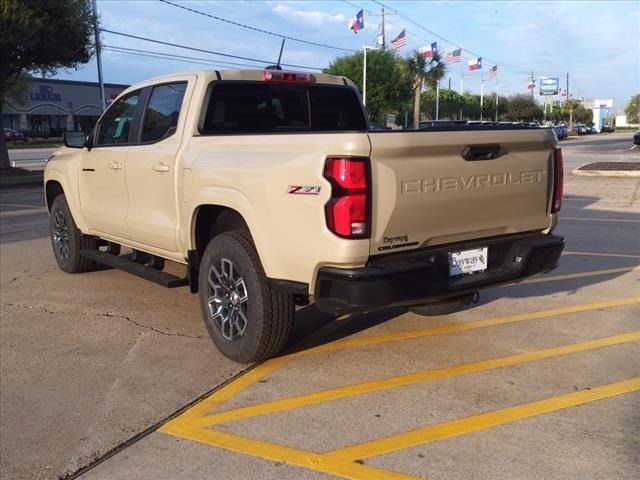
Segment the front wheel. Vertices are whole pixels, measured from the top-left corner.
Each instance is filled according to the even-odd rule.
[[[268,283],[258,256],[248,232],[238,230],[224,233],[213,238],[205,250],[200,267],[199,280],[199,293],[203,320],[210,336],[217,348],[227,357],[239,363],[247,363],[259,361],[276,355],[284,349],[290,337],[294,319],[294,300],[292,295],[280,292],[271,288]]]
[[[84,235],[77,227],[74,221],[64,195],[59,195],[53,201],[50,214],[50,231],[51,241],[56,261],[60,269],[68,273],[78,273],[88,271],[95,267],[95,262],[87,258],[80,255],[81,250],[90,249],[97,249],[97,241],[95,237]]]

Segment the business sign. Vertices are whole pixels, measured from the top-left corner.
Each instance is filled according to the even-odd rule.
[[[597,108],[613,108],[613,99],[595,99],[594,102],[594,107]]]
[[[62,102],[61,94],[54,92],[52,87],[47,85],[40,85],[37,92],[30,92],[30,97],[31,101],[39,101],[58,102]]]
[[[559,91],[559,77],[553,77],[542,76],[540,79],[540,95],[558,95]]]

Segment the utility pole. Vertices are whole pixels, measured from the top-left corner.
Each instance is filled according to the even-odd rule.
[[[102,70],[101,51],[100,37],[100,33],[98,29],[98,19],[97,4],[96,0],[92,0],[92,5],[94,20],[93,22],[95,38],[96,55],[97,63],[99,86],[101,109],[103,111],[105,110],[106,104]]]
[[[570,98],[569,77],[569,72],[567,72],[566,77],[566,102],[570,102]],[[573,125],[573,107],[572,103],[569,103],[570,106],[569,111],[569,128],[571,129]]]
[[[382,7],[381,10],[381,37],[382,49],[386,48],[385,47],[385,14],[384,7]]]
[[[385,17],[389,15],[398,15],[395,13],[390,13],[386,12],[383,6],[380,13],[376,13],[367,11],[368,15],[380,17],[381,19],[378,38],[378,44],[380,48],[384,50],[386,46],[385,27]]]

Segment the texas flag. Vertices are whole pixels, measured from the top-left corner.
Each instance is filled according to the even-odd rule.
[[[438,53],[437,46],[437,42],[433,42],[430,46],[425,46],[420,48],[419,50],[423,57],[426,58],[433,58]]]
[[[356,17],[350,22],[349,27],[356,34],[359,30],[364,29],[364,23],[363,10],[360,10],[356,15]]]
[[[468,67],[469,71],[473,71],[477,70],[482,69],[482,57],[478,57],[477,59],[471,60],[468,61]]]
[[[527,87],[527,89],[531,89],[530,90],[535,88],[535,80],[531,80],[533,81],[528,82]]]

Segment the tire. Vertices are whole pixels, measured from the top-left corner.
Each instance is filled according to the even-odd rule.
[[[413,306],[409,307],[410,311],[416,314],[424,316],[440,316],[455,313],[462,310],[466,306],[464,302],[460,300],[455,300],[451,301]]]
[[[200,266],[199,279],[199,292],[202,315],[207,330],[216,347],[228,358],[239,363],[251,363],[270,358],[281,352],[288,343],[293,325],[295,309],[293,295],[280,292],[271,288],[268,283],[258,256],[248,232],[237,230],[221,234],[213,238],[205,249]]]
[[[64,195],[59,195],[53,201],[49,218],[50,224],[50,236],[55,258],[60,269],[68,273],[79,273],[89,271],[95,268],[95,262],[80,255],[81,250],[90,249],[97,249],[97,239],[92,236],[84,235],[77,227],[70,211]]]

